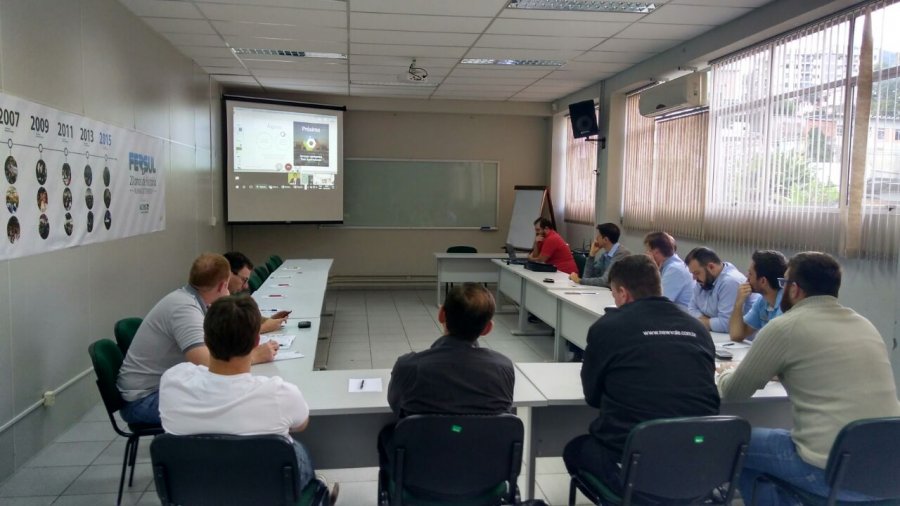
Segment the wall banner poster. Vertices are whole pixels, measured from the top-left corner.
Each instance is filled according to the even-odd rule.
[[[7,240],[0,240],[0,261],[86,244],[98,243],[163,230],[165,226],[165,140],[111,125],[0,93],[0,158],[4,164],[4,173],[0,180],[0,195],[5,197],[5,211],[0,219],[6,228]]]

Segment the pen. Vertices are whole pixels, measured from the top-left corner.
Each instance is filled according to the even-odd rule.
[[[359,389],[362,390],[364,388],[365,380],[361,380]]]

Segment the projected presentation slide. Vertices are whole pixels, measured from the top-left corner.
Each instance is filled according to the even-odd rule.
[[[337,157],[331,150],[337,145],[338,119],[333,115],[322,115],[283,111],[273,111],[236,107],[233,114],[234,128],[234,169],[236,176],[245,173],[264,173],[281,174],[284,187],[300,189],[334,189],[338,168]],[[247,179],[244,186],[255,183]],[[265,186],[269,187],[272,181],[267,181]]]
[[[343,107],[241,97],[225,95],[224,100],[225,107],[226,157],[225,177],[227,202],[226,211],[228,223],[339,223],[343,221]]]

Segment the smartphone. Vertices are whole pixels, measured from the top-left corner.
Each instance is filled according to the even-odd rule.
[[[726,350],[716,349],[715,352],[715,357],[721,360],[725,361],[729,361],[733,359],[733,354]]]
[[[310,328],[311,326],[311,322],[309,321],[304,321],[306,320],[302,321],[299,321],[298,324],[298,328],[304,329],[305,328]]]
[[[546,278],[542,281],[546,283],[554,283],[555,281],[554,279],[550,278]]]

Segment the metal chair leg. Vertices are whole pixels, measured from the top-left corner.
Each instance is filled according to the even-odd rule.
[[[574,479],[570,477],[569,495],[568,502],[568,506],[574,506],[576,497],[576,487]]]
[[[126,444],[126,446],[123,457],[123,461],[122,466],[118,490],[118,494],[116,504],[117,506],[121,504],[124,483],[127,466],[129,461],[131,444],[131,440],[129,439]]]
[[[129,461],[130,469],[129,483],[128,481],[129,488],[133,486],[133,479],[135,468],[136,457],[138,449],[140,438],[135,436],[133,440]]]

